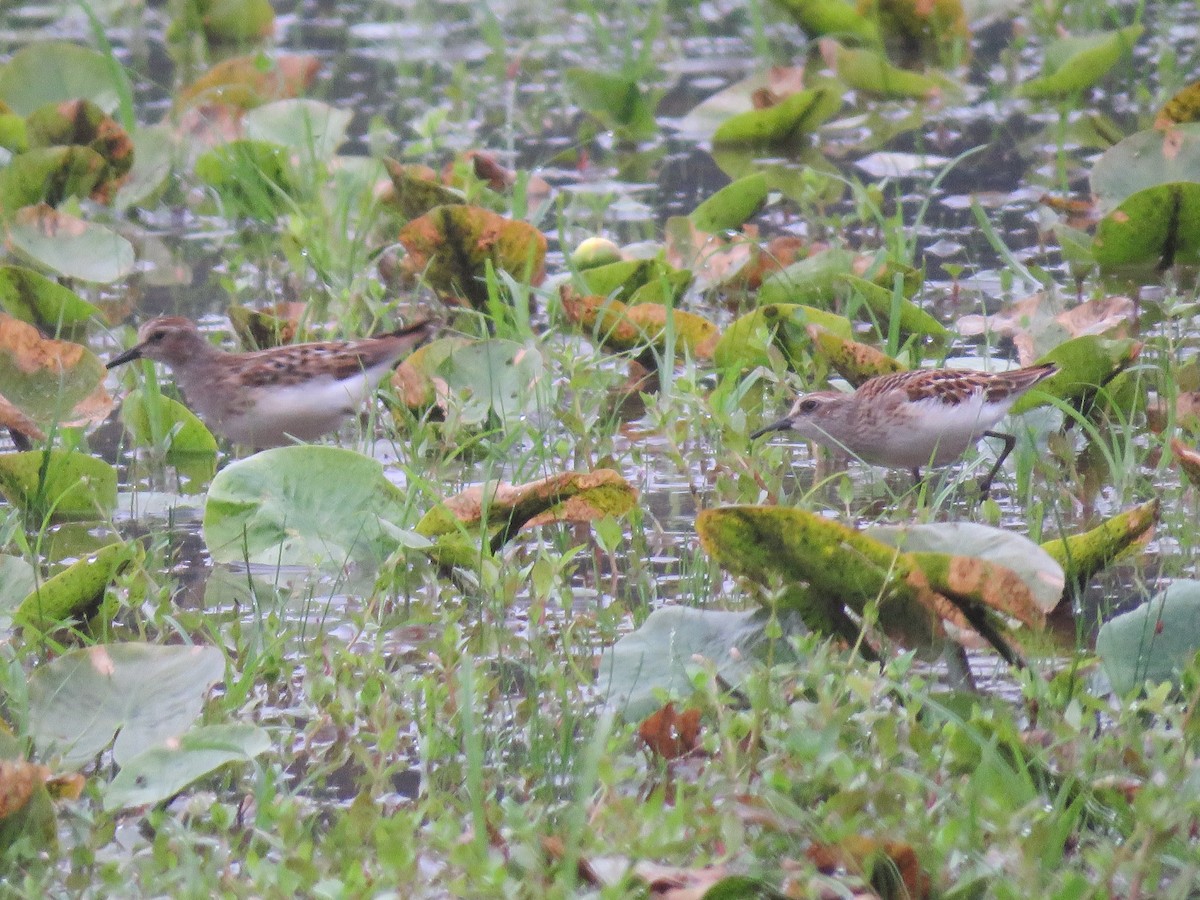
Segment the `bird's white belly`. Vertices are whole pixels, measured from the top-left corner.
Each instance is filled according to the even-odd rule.
[[[865,443],[859,454],[865,461],[875,464],[896,467],[917,468],[928,465],[944,465],[957,459],[1005,415],[1012,404],[1011,400],[1001,403],[987,403],[981,393],[959,404],[946,404],[932,399],[909,404],[903,409],[909,414],[879,432],[876,441]]]

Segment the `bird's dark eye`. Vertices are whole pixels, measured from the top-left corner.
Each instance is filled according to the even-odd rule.
[[[165,331],[156,331],[151,333],[148,339],[149,342],[156,342],[160,341],[165,337],[166,333]]]
[[[810,398],[802,401],[799,406],[799,412],[804,413],[810,413],[815,411],[819,405],[819,401],[815,399]]]

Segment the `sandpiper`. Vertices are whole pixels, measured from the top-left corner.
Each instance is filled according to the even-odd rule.
[[[998,438],[1005,443],[1000,455],[980,485],[981,496],[986,497],[992,481],[1016,442],[1013,435],[991,430],[1023,393],[1058,370],[1056,364],[1050,363],[996,373],[949,369],[915,370],[878,376],[865,382],[855,392],[821,391],[799,396],[787,416],[750,434],[752,439],[770,432],[792,430],[827,446],[841,448],[871,464],[893,468],[910,468],[919,483],[921,466],[946,464],[956,459],[982,437]]]
[[[305,343],[245,353],[229,353],[213,345],[190,320],[180,317],[162,317],[147,322],[139,329],[137,345],[107,362],[108,370],[141,357],[163,362],[171,368],[187,402],[213,430],[233,442],[259,449],[312,440],[337,429],[348,417],[358,411],[398,360],[428,338],[435,328],[431,321],[422,321],[390,333],[358,340]]]

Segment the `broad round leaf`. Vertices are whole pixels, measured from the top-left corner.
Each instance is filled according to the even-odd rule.
[[[1154,266],[1163,269],[1179,264],[1194,264],[1200,261],[1200,181],[1165,184],[1140,191],[1127,198],[1098,224],[1092,246],[1093,259],[1103,270],[1125,266]]]
[[[105,369],[91,351],[79,344],[43,338],[34,327],[0,312],[0,395],[30,419],[47,429],[56,424],[78,424],[104,418],[113,405],[103,386]]]
[[[0,454],[0,492],[16,507],[39,519],[47,515],[56,520],[104,518],[117,504],[117,471],[106,461],[82,452],[53,449]]]
[[[224,676],[224,654],[212,647],[127,643],[99,646],[71,651],[32,672],[28,684],[30,733],[41,752],[59,755],[64,766],[77,766],[89,761],[113,741],[113,759],[120,765],[152,747],[183,734],[200,715],[209,688]]]
[[[16,318],[53,333],[62,328],[81,324],[100,314],[99,309],[68,288],[32,270],[17,265],[0,266],[0,307]]]
[[[380,518],[403,528],[408,518],[404,493],[384,476],[381,462],[343,448],[319,446],[292,446],[264,451],[226,467],[214,478],[207,495],[203,519],[204,538],[214,561],[341,568],[348,562],[379,563],[396,547],[381,525]]]
[[[1200,123],[1172,127],[1168,130],[1149,129],[1132,134],[1108,149],[1095,164],[1090,175],[1090,182],[1101,215],[1107,215],[1134,194],[1150,188],[1173,183],[1200,182]]]
[[[0,67],[0,100],[8,104],[15,112],[27,115],[45,104],[83,98],[91,101],[107,113],[112,113],[118,107],[122,91],[120,67],[113,65],[106,55],[73,43],[49,42],[29,45],[16,52],[5,66]]]
[[[344,141],[353,114],[351,110],[337,109],[323,102],[307,99],[289,99],[263,105],[247,112],[243,120],[244,133],[247,139],[267,142],[287,147],[302,155],[304,159],[319,161],[331,158]]]
[[[104,792],[104,808],[111,810],[155,804],[174,796],[189,785],[228,764],[249,762],[272,747],[270,735],[255,724],[230,724],[201,726],[183,734],[178,741],[164,746],[152,747],[125,762],[120,771]]]
[[[470,424],[483,423],[492,414],[502,421],[521,418],[534,408],[537,395],[536,387],[543,374],[543,359],[539,352],[516,342],[495,339],[472,343],[454,350],[438,368],[438,375],[446,382],[450,394],[461,402],[461,421]]]
[[[1125,697],[1147,682],[1156,683],[1167,681],[1180,684],[1180,675],[1200,651],[1200,581],[1181,580],[1173,583],[1151,600],[1132,611],[1115,617],[1104,624],[1097,635],[1096,649],[1115,692]]]
[[[63,275],[93,283],[109,283],[124,277],[132,270],[135,260],[134,250],[130,242],[107,227],[69,215],[43,204],[20,209],[5,224],[8,240],[12,247],[46,268]]]
[[[104,612],[101,607],[107,586],[132,563],[145,557],[140,543],[117,542],[101,548],[31,590],[21,603],[14,616],[14,622],[19,626],[45,632],[68,620],[79,622],[92,618],[98,612]]]

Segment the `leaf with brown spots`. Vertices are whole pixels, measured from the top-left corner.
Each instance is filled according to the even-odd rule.
[[[872,346],[842,337],[816,325],[808,326],[808,332],[813,341],[814,356],[824,359],[827,363],[853,386],[857,387],[873,377],[904,371],[908,368],[898,361]]]
[[[1189,482],[1194,486],[1200,487],[1200,451],[1189,448],[1177,438],[1171,440],[1171,449],[1177,460],[1180,468]]]
[[[316,56],[281,54],[269,58],[267,68],[262,66],[263,54],[249,54],[224,60],[215,65],[189,85],[178,91],[175,109],[180,110],[200,104],[220,104],[249,109],[271,101],[298,97],[311,85],[321,65]]]
[[[862,874],[881,897],[908,897],[914,900],[930,897],[933,887],[932,880],[922,867],[913,847],[906,842],[851,835],[836,844],[813,843],[805,853],[817,868],[829,875],[842,868]]]
[[[527,222],[509,219],[482,207],[463,205],[442,205],[403,226],[397,239],[408,252],[402,264],[410,273],[421,277],[444,299],[454,302],[464,299],[474,308],[485,311],[488,300],[485,276],[488,263],[497,271],[506,272],[520,282],[533,285],[540,284],[545,276],[544,266],[547,242],[543,234]]]
[[[0,393],[19,414],[39,428],[46,429],[55,424],[82,425],[102,420],[111,411],[113,403],[103,386],[105,371],[103,365],[86,347],[76,343],[45,338],[32,326],[0,312]]]

